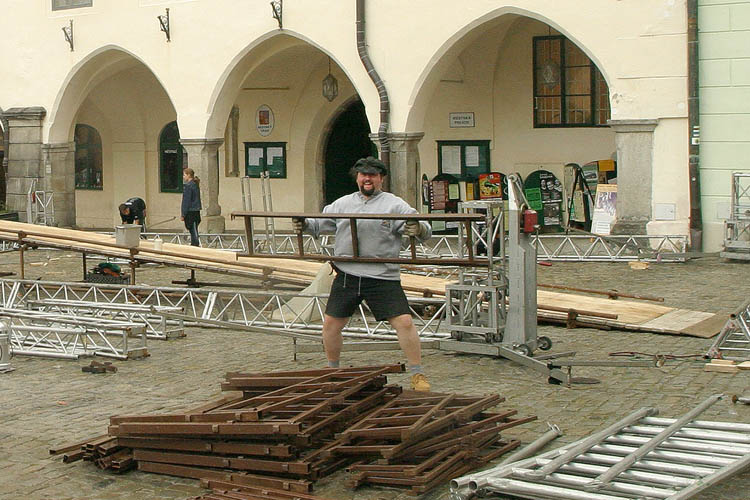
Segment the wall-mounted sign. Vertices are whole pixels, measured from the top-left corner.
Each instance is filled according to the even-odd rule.
[[[449,124],[450,128],[469,128],[475,126],[474,113],[472,112],[458,112],[454,113],[449,113]]]
[[[259,134],[264,137],[270,135],[274,127],[274,116],[272,110],[266,105],[261,105],[257,110],[255,119],[256,123],[256,127]]]

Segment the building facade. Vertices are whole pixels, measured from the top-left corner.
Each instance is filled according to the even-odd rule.
[[[134,195],[146,199],[152,224],[179,214],[182,168],[188,165],[200,176],[206,231],[216,232],[243,227],[228,214],[243,208],[242,177],[268,171],[275,210],[318,212],[327,201],[352,188],[346,175],[352,159],[380,149],[390,163],[390,189],[414,205],[422,205],[420,180],[451,171],[460,176],[473,169],[525,175],[541,167],[562,177],[564,164],[617,158],[617,216],[619,232],[668,235],[689,234],[687,13],[685,0],[648,1],[583,0],[573,3],[542,0],[411,0],[288,0],[274,3],[219,0],[9,0],[0,27],[6,38],[1,54],[0,107],[8,130],[8,206],[23,211],[32,180],[52,191],[58,224],[88,228],[112,227],[118,220],[116,205]],[[251,196],[260,200],[260,182],[251,181]],[[179,218],[160,227],[179,229]]]

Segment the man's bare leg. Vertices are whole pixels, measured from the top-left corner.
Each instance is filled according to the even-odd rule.
[[[338,318],[325,314],[322,331],[322,335],[324,347],[329,366],[337,367],[339,362],[343,341],[341,332],[349,320],[349,318]]]
[[[419,338],[417,334],[415,325],[410,314],[403,314],[387,319],[392,327],[396,330],[399,342],[410,366],[421,365],[421,346]]]

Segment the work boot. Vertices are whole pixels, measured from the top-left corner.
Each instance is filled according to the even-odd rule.
[[[415,373],[411,378],[411,388],[416,391],[425,392],[429,392],[431,387],[426,377],[423,373]]]

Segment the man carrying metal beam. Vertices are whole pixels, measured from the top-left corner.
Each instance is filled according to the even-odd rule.
[[[333,266],[337,274],[332,285],[325,313],[322,334],[327,359],[330,367],[338,367],[343,340],[342,330],[357,307],[364,299],[378,321],[388,320],[397,333],[399,343],[407,358],[411,374],[411,385],[414,390],[429,391],[430,386],[421,368],[421,347],[405,294],[401,286],[399,265],[392,263],[338,262]],[[343,196],[324,208],[323,213],[338,214],[417,214],[416,210],[402,199],[390,193],[382,192],[382,186],[387,170],[384,164],[376,158],[368,157],[357,161],[351,171],[356,181],[359,191]],[[417,237],[421,241],[431,237],[431,228],[427,222],[390,220],[360,219],[356,225],[358,255],[362,257],[396,258],[400,254],[402,235]],[[354,256],[350,219],[313,219],[295,218],[294,225],[295,231],[305,231],[317,237],[322,233],[335,232],[334,256]]]

